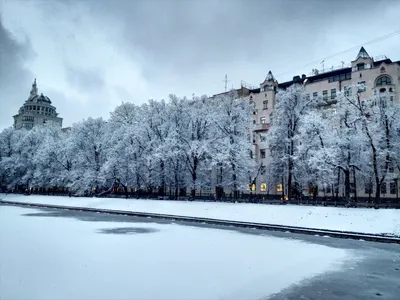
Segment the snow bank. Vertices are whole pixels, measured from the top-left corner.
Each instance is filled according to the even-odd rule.
[[[247,234],[232,231],[193,227],[174,224],[108,222],[79,221],[73,218],[47,217],[35,214],[40,209],[35,209],[6,206],[0,208],[0,288],[2,299],[53,300],[69,299],[74,300],[92,299],[169,300],[252,300],[262,299],[289,286],[329,271],[341,270],[349,266],[346,262],[356,259],[351,251],[339,249],[287,239]],[[61,202],[61,198],[46,198]],[[125,230],[132,234],[121,234]]]
[[[344,208],[300,206],[288,205],[272,205],[221,203],[187,202],[156,200],[119,199],[107,198],[75,198],[52,196],[42,196],[34,195],[28,196],[8,194],[8,195],[0,194],[0,199],[13,201],[30,202],[89,207],[94,208],[114,209],[188,216],[193,216],[229,220],[254,222],[325,229],[350,231],[377,234],[391,234],[400,235],[400,210],[390,209]]]

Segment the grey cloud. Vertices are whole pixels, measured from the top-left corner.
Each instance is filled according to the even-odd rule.
[[[101,91],[105,87],[105,82],[101,73],[99,70],[89,69],[84,69],[76,67],[70,66],[66,66],[66,76],[67,82],[76,87],[79,91],[89,93]]]
[[[24,63],[32,57],[33,53],[28,40],[24,43],[18,43],[3,25],[1,15],[0,16],[0,129],[6,127],[11,126],[13,123],[12,116],[16,114],[19,108],[28,97],[31,83],[32,85],[33,75],[23,67]]]
[[[318,0],[304,1],[293,0],[287,1],[267,1],[225,0],[187,1],[183,0],[161,1],[152,0],[143,2],[139,1],[118,1],[118,5],[111,1],[99,1],[85,2],[100,14],[108,13],[121,20],[125,25],[124,36],[127,47],[141,49],[154,67],[147,71],[151,74],[159,74],[164,72],[154,72],[155,68],[167,67],[169,71],[184,74],[214,67],[227,66],[243,61],[247,63],[258,62],[274,65],[275,61],[268,61],[269,57],[284,59],[283,55],[290,56],[291,60],[299,59],[310,53],[310,48],[318,46],[321,41],[318,36],[324,35],[327,26],[333,30],[338,25],[331,22],[333,18],[346,18],[351,12],[366,16],[377,13],[372,11],[367,3],[372,1],[345,1],[341,0],[331,1]],[[373,1],[377,5],[377,1]]]
[[[224,89],[223,77],[227,73],[230,80],[228,87],[237,87],[242,79],[257,86],[264,78],[270,69],[280,82],[288,79],[295,75],[309,72],[320,64],[301,67],[310,62],[389,33],[397,29],[398,21],[399,0],[275,0],[122,0],[114,1],[106,0],[64,1],[36,1],[31,15],[27,12],[26,17],[44,23],[51,20],[53,37],[61,44],[55,60],[59,59],[61,69],[56,71],[47,65],[46,53],[39,53],[41,72],[61,74],[58,83],[46,82],[46,86],[53,86],[53,100],[56,104],[59,96],[62,103],[58,110],[66,120],[77,118],[76,111],[78,106],[79,118],[98,115],[107,116],[113,104],[131,100],[138,104],[150,98],[159,99],[173,93],[184,96],[219,93]],[[0,31],[0,46],[4,49],[0,58],[2,72],[0,85],[1,121],[10,124],[11,118],[28,94],[33,75],[22,68],[30,59],[29,44],[17,44],[1,26]],[[119,69],[107,72],[114,62],[107,60],[107,53],[99,43],[80,53],[80,45],[74,35],[90,38],[100,32],[106,35],[104,47],[120,54]],[[393,59],[398,59],[399,36],[390,40],[366,46],[371,55],[387,54]],[[89,69],[82,67],[70,57],[64,60],[63,46],[82,54],[79,58],[88,62]],[[326,66],[353,59],[356,53],[348,53],[326,62]],[[134,62],[128,67],[137,67],[137,72],[126,72],[121,61],[126,58]],[[110,76],[117,82],[105,81],[103,74]],[[51,38],[42,35],[44,42],[52,43]],[[99,72],[96,68],[98,61],[104,61]],[[65,86],[64,79],[71,85],[71,91]],[[92,53],[96,55],[97,60],[91,60]],[[131,88],[138,84],[142,89]],[[6,88],[8,101],[4,98]],[[2,79],[7,72],[8,79]]]

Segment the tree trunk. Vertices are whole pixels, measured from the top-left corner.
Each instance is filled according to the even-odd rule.
[[[350,188],[351,190],[350,183],[350,171],[348,170],[343,170],[345,178],[345,199],[348,205],[349,203],[350,205]]]
[[[160,196],[164,196],[165,194],[165,168],[164,161],[162,160],[160,161],[161,177],[161,187],[159,191]]]
[[[357,187],[356,176],[356,172],[354,167],[353,170],[353,174],[354,180],[353,178],[354,188],[354,202],[357,203]]]

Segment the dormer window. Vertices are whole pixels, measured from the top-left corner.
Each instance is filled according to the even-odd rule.
[[[358,64],[357,65],[357,70],[364,70],[365,68],[365,64],[364,63],[360,63]]]

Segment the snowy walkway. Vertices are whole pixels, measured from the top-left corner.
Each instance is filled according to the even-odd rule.
[[[390,209],[384,209],[344,208],[279,205],[242,204],[226,203],[182,202],[177,201],[98,198],[73,198],[65,197],[32,195],[28,196],[8,194],[0,194],[0,199],[13,201],[76,206],[96,208],[126,210],[131,211],[178,215],[240,221],[254,222],[325,229],[350,231],[377,234],[389,234],[400,235],[400,210]]]

